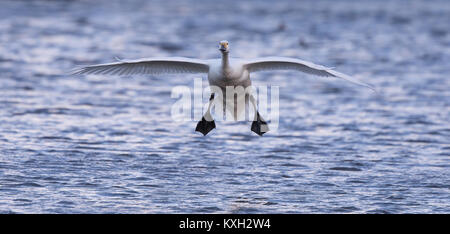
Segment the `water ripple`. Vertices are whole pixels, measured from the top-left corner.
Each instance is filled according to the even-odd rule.
[[[135,0],[129,2],[100,0],[95,5],[81,1],[3,1],[0,10],[0,43],[7,45],[0,48],[0,213],[330,213],[450,213],[450,153],[450,110],[448,53],[450,12],[448,2],[439,0],[410,2],[405,12],[404,2],[370,1],[357,2],[341,1],[304,1],[300,4],[293,0],[268,1],[231,0],[225,8],[216,1],[194,0],[172,2]],[[79,65],[110,62],[116,57],[126,59],[163,56],[218,58],[217,40],[229,39],[234,57],[282,56],[297,57],[326,65],[356,76],[376,86],[381,93],[377,94],[335,79],[318,78],[294,72],[270,72],[251,75],[254,83],[280,86],[280,118],[278,131],[259,137],[250,131],[250,123],[217,123],[217,128],[205,137],[194,132],[196,122],[176,123],[170,118],[171,106],[176,100],[170,97],[172,87],[179,85],[193,86],[194,79],[205,75],[175,75],[120,77],[97,76],[71,77],[66,72]]]

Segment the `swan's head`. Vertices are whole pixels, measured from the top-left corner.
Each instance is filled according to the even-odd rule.
[[[219,50],[224,53],[229,52],[229,48],[228,44],[229,45],[228,41],[224,40],[222,41],[220,41],[219,44]]]

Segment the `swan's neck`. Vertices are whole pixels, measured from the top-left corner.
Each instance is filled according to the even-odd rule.
[[[228,54],[230,53],[227,52],[223,52],[222,55],[222,69],[225,71],[229,70],[229,58]]]

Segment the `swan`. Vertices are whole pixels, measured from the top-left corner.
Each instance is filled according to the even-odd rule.
[[[93,74],[116,75],[151,74],[202,73],[206,73],[208,76],[209,85],[218,87],[224,91],[227,86],[241,86],[245,88],[251,86],[250,74],[255,72],[271,70],[295,70],[319,76],[340,78],[375,91],[372,86],[357,79],[324,66],[315,64],[310,62],[294,58],[282,57],[268,57],[252,59],[229,58],[230,49],[229,42],[225,40],[219,42],[219,49],[222,55],[220,59],[209,59],[205,60],[181,57],[162,57],[146,58],[134,60],[118,60],[117,62],[93,65],[83,67],[75,69],[72,73],[74,75]],[[212,92],[209,101],[208,108],[200,121],[199,121],[195,130],[205,135],[215,128],[216,126],[210,112],[211,106],[215,98],[215,93]],[[255,98],[249,93],[249,99],[254,107],[255,113],[250,130],[261,136],[269,130],[267,123],[261,116],[257,110]],[[230,99],[230,97],[218,97],[224,99]],[[234,101],[234,94],[232,98]]]

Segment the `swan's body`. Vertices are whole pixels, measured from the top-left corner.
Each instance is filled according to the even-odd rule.
[[[279,57],[271,57],[248,60],[244,59],[230,58],[229,56],[228,41],[221,41],[219,49],[222,53],[222,59],[212,59],[204,60],[180,57],[158,58],[153,58],[134,60],[119,60],[118,62],[88,66],[75,70],[72,74],[99,74],[122,75],[145,74],[164,74],[187,73],[207,73],[210,86],[215,86],[221,88],[224,95],[226,86],[242,86],[244,89],[251,86],[250,73],[268,70],[296,70],[315,75],[320,76],[341,78],[356,84],[367,87],[374,90],[371,86],[354,78],[336,71],[332,69],[306,61],[293,58]],[[212,119],[213,126],[206,126],[211,120],[208,120],[202,132],[206,135],[215,125]],[[255,110],[255,121],[264,124],[266,124]],[[251,95],[250,99],[256,108],[256,104]],[[260,130],[257,134],[262,135],[265,131]],[[205,119],[204,117],[197,127],[197,131],[199,126]],[[210,117],[209,109],[205,116]],[[210,104],[214,96],[212,95]],[[254,130],[253,124],[251,129]]]
[[[215,60],[210,60],[209,63],[208,80],[210,85],[214,85],[219,87],[234,86],[242,86],[245,88],[251,85],[250,75],[247,69],[244,68],[244,63],[238,59],[233,59],[226,68],[223,67],[220,59]]]

